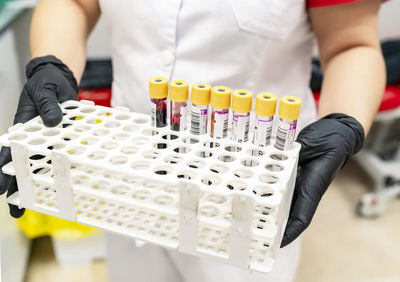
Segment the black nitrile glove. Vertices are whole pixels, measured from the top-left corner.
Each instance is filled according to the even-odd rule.
[[[69,68],[58,59],[53,56],[46,56],[32,59],[26,66],[26,71],[27,81],[20,96],[16,114],[15,113],[14,124],[20,123],[24,123],[39,115],[43,118],[43,123],[47,126],[56,126],[61,122],[63,115],[58,103],[61,103],[68,100],[77,100],[77,93],[78,89],[76,80]],[[16,178],[3,174],[2,167],[11,161],[10,147],[2,147],[0,154],[0,195],[7,191],[7,197],[11,195],[18,190]],[[10,205],[10,213],[13,217],[17,218],[23,215],[25,209],[19,209],[16,206]]]
[[[320,200],[335,176],[351,156],[358,152],[362,148],[364,141],[364,130],[361,124],[354,118],[344,114],[330,114],[304,128],[299,134],[297,140],[302,145],[299,157],[299,164],[295,188],[290,212],[288,221],[281,245],[283,247],[289,244],[299,236],[310,224]]]

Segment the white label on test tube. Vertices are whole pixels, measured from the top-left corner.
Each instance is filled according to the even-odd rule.
[[[243,114],[234,112],[233,115],[232,128],[232,132],[231,139],[236,142],[240,143],[245,142],[248,140],[249,125],[250,117],[249,113],[245,113]]]
[[[269,145],[272,132],[273,122],[273,117],[265,117],[257,115],[256,118],[254,133],[254,137],[253,144],[263,147]]]
[[[229,109],[223,109],[221,110],[214,110],[213,112],[213,116],[212,120],[213,124],[212,136],[217,139],[226,138],[227,134],[228,124],[229,113]]]
[[[187,114],[187,105],[185,102],[182,107],[180,109],[180,130],[178,131],[182,131],[186,130],[187,122],[186,116]]]
[[[297,125],[297,120],[287,120],[280,118],[279,122],[278,123],[277,136],[275,144],[275,147],[281,150],[291,150],[293,147],[295,136],[296,129]]]
[[[151,126],[155,127],[156,125],[156,107],[157,107],[156,103],[152,102],[151,103]]]
[[[191,133],[195,135],[202,135],[206,133],[207,131],[207,121],[208,109],[208,105],[198,105],[192,104],[191,117]]]

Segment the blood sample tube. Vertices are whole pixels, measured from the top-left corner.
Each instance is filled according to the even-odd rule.
[[[230,88],[222,86],[217,86],[212,88],[211,93],[211,105],[212,109],[211,122],[211,127],[210,136],[219,139],[228,137],[227,136],[228,123],[231,92]]]
[[[186,128],[186,117],[188,93],[188,82],[181,80],[172,80],[169,85],[170,107],[170,128],[175,131],[184,131]]]
[[[279,149],[284,151],[292,149],[295,137],[297,122],[298,117],[299,119],[301,104],[301,99],[293,96],[285,96],[280,99],[279,114],[279,119],[278,123],[277,136],[275,144],[275,148]]]
[[[252,92],[248,90],[244,90],[240,89],[241,90],[235,90],[232,94],[232,108],[233,112],[231,140],[240,143],[248,141],[249,125],[250,119],[250,113],[252,106]]]
[[[165,127],[167,124],[167,107],[168,85],[168,79],[161,77],[155,77],[150,79],[149,84],[149,92],[151,103],[151,125],[154,127]]]
[[[191,100],[192,104],[191,111],[191,133],[195,135],[202,135],[207,133],[208,108],[208,104],[210,103],[210,97],[211,85],[204,83],[197,83],[192,85]]]
[[[273,122],[273,117],[275,113],[276,109],[277,98],[275,95],[268,93],[259,93],[257,96],[255,109],[256,115],[254,131],[253,140],[253,144],[262,147],[269,145],[272,132]]]

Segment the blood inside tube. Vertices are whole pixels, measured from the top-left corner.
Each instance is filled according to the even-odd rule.
[[[186,107],[187,103],[185,102],[177,102],[171,101],[171,105],[170,124],[170,128],[175,131],[182,131],[186,129]]]
[[[151,112],[151,118],[152,126],[161,127],[163,127],[167,125],[167,100],[168,99],[165,98],[161,99],[151,99],[151,107],[152,105]]]

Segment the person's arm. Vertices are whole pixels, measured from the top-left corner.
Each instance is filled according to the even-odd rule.
[[[95,25],[100,15],[100,10],[98,0],[41,0],[35,10],[33,16],[31,25],[30,38],[31,58],[53,55],[62,61],[73,73],[78,82],[81,78],[86,61],[86,41],[89,34]]]
[[[376,112],[380,104],[386,81],[385,67],[377,31],[377,19],[381,0],[362,0],[333,6],[310,9],[310,14],[312,26],[317,38],[320,57],[324,75],[318,114],[319,118],[323,117],[331,113],[344,113],[357,119],[362,125],[366,135],[369,130]]]
[[[97,0],[42,0],[35,10],[31,25],[31,54],[32,60],[26,65],[26,75],[27,79],[20,96],[16,113],[14,119],[14,124],[26,122],[39,115],[46,126],[55,126],[62,121],[63,115],[59,104],[69,100],[78,100],[78,82],[81,77],[86,61],[85,49],[87,37],[98,19],[100,12]],[[7,198],[18,190],[15,176],[4,175],[1,168],[12,160],[10,147],[2,147],[0,154],[0,195],[7,192]],[[14,217],[23,216],[24,210],[10,204],[10,214]]]
[[[301,144],[298,170],[295,189],[288,221],[282,241],[283,248],[294,240],[310,225],[320,200],[339,170],[344,166],[348,159],[362,148],[365,136],[370,128],[375,114],[379,106],[385,85],[385,69],[377,33],[377,17],[381,0],[360,0],[351,3],[310,9],[310,13],[312,26],[317,38],[324,74],[324,78],[318,114],[319,120],[310,124],[300,132],[296,141]]]

